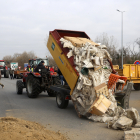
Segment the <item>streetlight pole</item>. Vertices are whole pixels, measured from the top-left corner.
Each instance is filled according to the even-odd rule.
[[[126,11],[121,11],[117,9],[118,12],[121,12],[122,16],[121,15],[122,19],[121,30],[121,41],[122,53],[122,70],[123,68],[123,12],[124,12]]]

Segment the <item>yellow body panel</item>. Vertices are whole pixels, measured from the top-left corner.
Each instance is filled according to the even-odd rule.
[[[140,83],[140,79],[136,80],[135,79],[131,80],[127,80],[132,82],[135,83]]]
[[[113,65],[113,69],[119,69],[119,65]]]
[[[119,75],[122,76],[123,76],[123,69],[115,69],[116,73],[117,71]]]
[[[51,34],[50,33],[47,45],[47,47],[49,50],[54,59],[54,60],[62,73],[68,84],[71,89],[70,95],[71,95],[74,89],[77,82],[78,77],[76,73],[66,57],[63,53],[61,49]]]
[[[139,74],[140,69],[140,65],[128,64],[124,64],[123,67],[123,75],[129,78],[134,79],[140,79]]]

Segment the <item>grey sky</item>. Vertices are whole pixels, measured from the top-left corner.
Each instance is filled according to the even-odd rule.
[[[129,42],[133,42],[135,40],[139,37],[140,25],[139,27],[140,20],[139,15],[140,11],[139,4],[140,6],[140,1],[136,0],[91,0],[4,0],[0,0],[0,49],[1,47],[0,56],[0,60],[6,55],[12,55],[15,53],[21,53],[24,51],[34,51],[36,55],[40,57],[44,57],[48,55],[47,49],[45,45],[45,38],[49,35],[49,31],[56,29],[61,29],[74,30],[85,31],[90,37],[93,41],[99,35],[104,32],[108,34],[109,36],[113,35],[117,39],[119,44],[118,48],[120,47],[121,29],[121,13],[117,12],[116,9],[126,11],[124,14],[124,45]]]

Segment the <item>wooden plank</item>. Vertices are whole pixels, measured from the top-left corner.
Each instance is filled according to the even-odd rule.
[[[98,46],[99,46],[99,45],[91,40],[87,39],[87,38],[73,37],[64,36],[64,40],[65,39],[69,41],[76,47],[80,47],[84,45],[86,45],[84,44],[88,42],[91,43],[93,45]]]

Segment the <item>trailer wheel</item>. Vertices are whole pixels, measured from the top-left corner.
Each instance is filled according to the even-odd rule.
[[[6,70],[4,72],[4,78],[9,78],[9,72],[10,71]]]
[[[140,83],[134,83],[133,87],[134,87],[135,90],[140,90]]]
[[[35,76],[29,75],[27,78],[27,94],[29,98],[35,98],[41,93],[40,80],[39,79],[34,77]]]
[[[17,94],[22,94],[23,90],[23,84],[21,80],[17,80],[16,85],[16,90]]]
[[[65,95],[62,93],[57,93],[56,98],[56,102],[58,107],[62,109],[66,108],[68,106],[69,100],[65,100]]]

